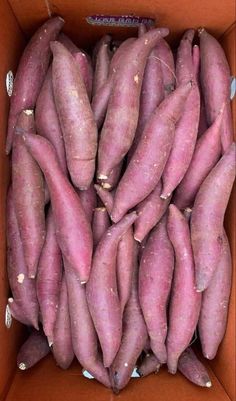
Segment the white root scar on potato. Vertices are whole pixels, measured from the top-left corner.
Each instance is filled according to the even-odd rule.
[[[19,273],[21,274],[18,274],[17,279],[18,283],[22,284],[24,280],[25,276],[23,273]]]

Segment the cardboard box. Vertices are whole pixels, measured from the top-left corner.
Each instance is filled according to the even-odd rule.
[[[13,401],[86,401],[90,400],[105,401],[118,399],[124,401],[198,401],[235,401],[235,284],[232,290],[228,324],[225,338],[214,361],[207,363],[213,383],[212,389],[202,389],[190,383],[180,375],[170,376],[164,368],[158,375],[152,375],[143,379],[133,379],[127,388],[118,396],[94,381],[83,378],[77,362],[66,372],[58,368],[50,356],[28,372],[22,372],[16,369],[16,355],[25,334],[25,328],[14,321],[9,330],[5,325],[5,310],[9,291],[5,266],[6,253],[5,226],[5,204],[6,192],[9,180],[9,164],[4,152],[5,137],[9,100],[5,85],[6,74],[10,70],[15,71],[21,53],[26,40],[36,28],[52,14],[59,14],[66,20],[65,30],[77,44],[86,48],[94,44],[97,38],[106,33],[112,33],[116,39],[134,35],[136,29],[128,27],[116,27],[92,25],[87,22],[86,17],[94,15],[133,15],[155,18],[159,26],[168,26],[171,31],[169,38],[170,44],[175,45],[186,28],[204,26],[220,40],[226,52],[231,68],[232,75],[236,75],[235,54],[235,40],[236,32],[234,0],[200,0],[191,2],[184,0],[155,1],[133,0],[124,1],[116,0],[109,2],[105,0],[52,0],[1,0],[0,5],[1,22],[0,27],[0,116],[0,150],[0,215],[1,219],[0,234],[0,400]],[[235,266],[236,255],[235,244],[236,220],[236,198],[234,190],[226,215],[226,227],[229,237]],[[234,123],[236,119],[235,100],[234,100]]]

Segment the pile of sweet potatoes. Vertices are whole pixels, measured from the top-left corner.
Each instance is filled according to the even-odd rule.
[[[200,339],[203,356],[208,359],[214,358],[225,333],[231,285],[231,259],[229,243],[224,228],[224,217],[235,177],[235,151],[230,104],[230,70],[224,53],[218,41],[204,29],[185,31],[177,49],[175,61],[172,51],[165,38],[170,31],[166,28],[151,28],[141,25],[137,37],[114,44],[111,35],[101,37],[90,54],[80,49],[62,32],[63,18],[55,17],[46,22],[33,36],[24,51],[16,74],[10,108],[6,150],[11,160],[11,181],[7,198],[7,266],[11,293],[7,302],[13,318],[30,327],[31,334],[19,352],[17,363],[20,369],[28,369],[51,351],[58,366],[67,370],[76,356],[83,369],[103,384],[117,393],[127,385],[133,372],[140,377],[157,371],[166,363],[170,374],[179,371],[198,386],[211,387],[211,381],[206,369],[191,347],[194,337]]]

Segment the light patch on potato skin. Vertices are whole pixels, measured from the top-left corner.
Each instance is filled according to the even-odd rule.
[[[24,280],[25,276],[23,273],[19,273],[21,274],[18,274],[17,279],[18,283],[22,284]]]

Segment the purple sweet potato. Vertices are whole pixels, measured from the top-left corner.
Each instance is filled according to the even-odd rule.
[[[156,44],[161,36],[166,36],[169,30],[165,28],[159,28],[148,32],[141,37],[135,40],[124,54],[117,70],[114,75],[112,88],[108,104],[106,116],[101,133],[98,152],[98,171],[97,175],[98,179],[106,180],[114,167],[120,163],[128,151],[133,141],[138,121],[139,103],[141,88],[146,61],[150,51]]]
[[[40,91],[39,95],[37,99],[35,111],[35,118],[36,130],[38,134],[46,138],[51,142],[55,149],[62,169],[65,174],[67,174],[66,158],[63,137],[58,117],[54,100],[53,90],[52,83],[52,71],[50,66],[42,87]]]
[[[124,311],[124,310],[130,296],[132,281],[133,271],[134,266],[133,261],[133,255],[135,243],[132,226],[127,231],[122,237],[120,241],[118,246],[117,259],[117,279],[118,291],[120,302],[121,310],[122,316]]]
[[[228,150],[222,157],[203,182],[197,194],[194,204],[191,219],[191,236],[195,265],[195,278],[197,291],[202,291],[206,289],[210,283],[214,272],[219,262],[223,241],[223,224],[224,216],[232,188],[235,176],[235,166],[236,160],[235,143],[233,143]]]
[[[112,221],[117,222],[130,209],[135,206],[143,200],[154,190],[160,179],[173,144],[175,129],[175,125],[181,115],[183,107],[192,87],[191,81],[180,86],[165,99],[155,111],[146,126],[137,148],[125,172],[118,185],[115,196],[114,205],[112,212]]]
[[[119,348],[121,340],[122,330],[122,326],[121,311],[117,288],[116,271],[116,257],[118,244],[122,236],[132,224],[138,215],[134,212],[126,216],[117,224],[110,227],[100,241],[95,251],[93,259],[93,263],[89,280],[86,287],[87,291],[87,296],[89,308],[99,339],[103,353],[103,362],[105,367],[109,367],[112,363]]]
[[[97,204],[97,198],[93,183],[87,190],[79,191],[78,192],[84,211],[89,222],[91,223],[92,221],[94,209],[96,208]]]
[[[105,207],[98,207],[94,209],[92,228],[93,235],[93,239],[94,247],[96,247],[105,232],[106,232],[110,225],[110,221],[109,216]]]
[[[46,337],[43,333],[34,330],[29,336],[25,343],[21,347],[18,353],[17,358],[17,365],[20,370],[24,370],[28,369],[32,367],[36,364],[42,359],[50,353],[50,348]]]
[[[156,49],[157,51],[157,56],[161,63],[162,72],[165,95],[166,98],[173,90],[174,90],[176,85],[175,66],[173,54],[169,45],[163,38],[158,42]]]
[[[51,53],[49,43],[50,45],[50,41],[55,40],[65,21],[60,17],[55,17],[45,22],[35,33],[26,47],[20,60],[14,82],[14,86],[13,93],[11,97],[8,125],[8,129],[6,145],[6,150],[7,154],[11,151],[15,125],[20,112],[25,109],[34,107],[49,65]]]
[[[226,233],[224,231],[223,238],[223,242],[222,251],[219,262],[208,288],[203,292],[201,312],[198,325],[199,334],[202,347],[203,355],[208,359],[213,359],[216,355],[219,346],[224,336],[226,328],[227,322],[229,300],[231,288],[232,268],[232,263],[230,249]]]
[[[28,274],[31,279],[36,276],[39,258],[45,239],[45,219],[44,210],[45,202],[44,181],[42,173],[38,165],[34,159],[23,144],[20,136],[15,135],[13,143],[12,164],[12,176],[13,198],[18,223],[23,246],[25,260],[28,270]],[[35,134],[34,121],[34,116],[32,111],[27,110],[21,112],[16,123],[15,131],[27,131],[34,135]]]
[[[201,83],[206,109],[207,122],[210,126],[214,122],[221,108],[223,103],[225,103],[225,111],[222,126],[221,138],[223,153],[226,151],[233,141],[233,128],[232,115],[230,103],[230,85],[231,79],[229,66],[223,49],[217,40],[204,29],[202,27],[199,31],[200,44],[201,64]]]
[[[136,241],[142,242],[143,240],[148,234],[156,225],[158,223],[168,207],[171,198],[164,200],[160,198],[162,187],[161,180],[159,182],[153,191],[137,206],[136,210],[138,214],[138,218],[135,222],[134,227],[134,237]]]
[[[138,123],[137,128],[135,134],[134,140],[128,154],[129,159],[131,158],[136,149],[141,136],[143,132],[145,126],[151,115],[164,98],[165,94],[163,80],[161,63],[158,57],[158,47],[152,50],[147,59],[142,85],[140,97],[140,102]]]
[[[93,89],[92,91],[94,97],[99,90],[107,81],[109,73],[109,64],[110,66],[111,53],[109,48],[110,42],[107,41],[102,43],[98,51],[96,59],[96,63],[95,67],[93,83]]]
[[[192,51],[192,55],[193,61],[192,59],[193,65],[193,70],[195,77],[198,83],[199,81],[200,63],[200,49],[198,45],[194,45]]]
[[[26,132],[21,132],[21,138],[24,143],[31,154],[35,159],[44,173],[46,179],[50,194],[58,244],[60,246],[63,256],[70,264],[75,271],[77,276],[81,282],[87,282],[90,273],[92,252],[92,235],[91,228],[78,195],[75,191],[65,175],[63,173],[58,162],[55,150],[51,144],[44,138],[38,135],[32,135]]]
[[[191,348],[189,346],[182,354],[179,359],[178,364],[178,370],[189,380],[195,384],[202,387],[206,387],[208,388],[212,386],[212,384],[207,371],[203,364],[200,362],[196,356]]]
[[[192,248],[188,223],[186,219],[181,213],[176,206],[172,204],[169,208],[168,225],[167,223],[168,234],[174,248],[175,254],[175,267],[173,283],[171,294],[169,314],[169,323],[167,339],[167,363],[169,372],[175,375],[177,368],[179,357],[189,344],[196,328],[199,316],[201,304],[201,294],[195,291],[194,272],[194,265]]]
[[[63,275],[60,293],[60,297],[58,306],[57,311],[56,318],[53,335],[53,354],[57,364],[59,366],[63,369],[67,369],[71,364],[74,358],[74,354],[72,342],[71,321],[69,311],[69,306],[67,285],[66,281],[65,272]]]
[[[9,282],[13,298],[8,298],[9,306],[11,313],[15,319],[19,320],[23,324],[31,325],[38,329],[38,319],[39,307],[36,292],[35,281],[29,278],[27,268],[24,257],[23,248],[21,240],[13,201],[12,188],[10,188],[8,192],[7,201],[7,229],[6,227],[7,235],[7,269]]]
[[[193,88],[186,101],[184,106],[182,115],[176,126],[173,145],[162,176],[163,186],[161,197],[167,199],[181,181],[185,174],[191,161],[197,138],[200,110],[200,95],[194,71],[192,56],[192,42],[194,35],[194,29],[190,30],[186,31],[180,43],[177,54],[176,73],[178,85],[188,82],[189,80],[193,80]]]
[[[81,75],[72,55],[63,45],[58,42],[52,42],[51,47],[53,53],[52,76],[54,96],[57,110],[63,134],[65,145],[67,164],[73,184],[81,190],[87,189],[91,185],[95,170],[95,160],[97,148],[97,130],[86,89]]]
[[[118,245],[117,254],[116,266],[117,272],[117,281],[118,291],[121,309],[121,313],[123,314],[124,309],[130,295],[132,279],[133,271],[133,258],[134,242],[133,231],[132,227],[129,227],[125,234],[122,237]],[[99,186],[95,185],[98,194],[109,214],[111,213],[113,205],[113,194]]]
[[[105,44],[110,44],[112,39],[111,35],[104,35],[98,40],[93,48],[92,53],[92,63],[95,70],[96,63],[97,57],[97,56],[101,47]]]
[[[141,258],[139,277],[139,297],[142,310],[150,339],[150,346],[160,363],[166,363],[167,359],[166,345],[165,344],[167,333],[167,306],[171,288],[174,265],[174,253],[172,245],[168,237],[166,225],[167,221],[166,216],[164,216],[155,229],[151,232]]]
[[[157,360],[156,356],[152,353],[147,353],[138,368],[137,371],[140,377],[144,377],[152,373],[158,373],[160,369],[161,365],[159,361]]]
[[[104,384],[106,387],[110,387],[110,383],[108,373],[104,367],[98,349],[98,342],[96,333],[92,319],[90,314],[86,297],[86,288],[80,284],[70,266],[65,262],[65,271],[68,294],[72,341],[74,352],[78,360],[82,366],[84,368],[94,377],[100,382]]]
[[[123,333],[120,347],[110,369],[110,374],[113,391],[117,393],[126,386],[129,381],[137,360],[144,347],[148,337],[145,323],[139,303],[138,288],[138,244],[136,244],[134,249],[133,258],[134,267],[133,271],[131,295],[124,311],[123,324]]]
[[[117,72],[125,54],[129,49],[132,44],[135,40],[135,38],[129,38],[123,42],[113,56],[110,63],[109,72],[108,78],[105,84],[101,87],[92,100],[92,108],[94,115],[95,120],[99,129],[100,129],[104,120],[106,114],[108,102],[112,89],[114,77]]]
[[[219,159],[221,152],[221,141],[220,139],[221,127],[223,116],[223,108],[221,111],[215,121],[205,133],[198,139],[191,162],[183,179],[176,190],[174,198],[174,203],[181,209],[192,206],[196,195],[202,183]]]
[[[76,53],[80,50],[70,38],[62,32],[58,35],[58,41],[64,45],[72,54]]]
[[[77,65],[79,69],[80,74],[82,78],[87,91],[88,97],[91,101],[93,82],[93,71],[91,61],[87,54],[80,50],[79,51],[73,54],[73,56]]]
[[[61,287],[62,271],[62,258],[60,249],[57,243],[54,221],[51,208],[48,211],[46,226],[46,239],[40,256],[36,281],[37,297],[39,302],[42,322],[45,335],[47,336],[49,343],[53,343],[53,333],[59,301],[59,296]]]

